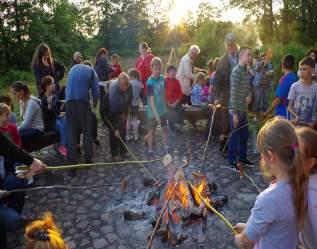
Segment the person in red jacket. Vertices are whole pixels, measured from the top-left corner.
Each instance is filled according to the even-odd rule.
[[[9,122],[10,118],[11,109],[8,105],[4,103],[0,103],[0,132],[13,142],[19,147],[21,147],[22,143],[21,137],[20,137],[18,133],[17,127],[16,125]],[[7,158],[0,157],[0,167],[3,167],[3,169],[0,169],[1,173],[4,169],[6,173],[7,171],[7,174],[14,174],[15,170],[15,162]]]
[[[167,77],[165,78],[166,100],[167,105],[168,109],[168,122],[170,130],[172,135],[176,134],[175,133],[176,128],[175,123],[182,123],[183,119],[183,108],[181,102],[183,95],[181,88],[180,82],[176,78],[176,67],[170,64],[167,68]]]
[[[155,55],[151,54],[151,50],[146,42],[141,42],[139,45],[139,50],[140,56],[136,59],[135,68],[139,71],[140,75],[141,81],[144,87],[143,89],[143,93],[141,96],[142,101],[145,106],[146,104],[146,83],[148,79],[151,75],[152,74],[151,67],[151,62]]]
[[[21,137],[19,136],[17,128],[15,124],[11,124],[9,121],[11,111],[10,107],[6,104],[4,103],[0,103],[0,131],[5,135],[18,146],[20,147],[22,143]]]
[[[114,71],[110,73],[110,80],[116,78],[118,78],[122,71],[121,66],[119,63],[119,55],[117,54],[113,54],[111,57],[112,62],[110,66],[112,67]]]

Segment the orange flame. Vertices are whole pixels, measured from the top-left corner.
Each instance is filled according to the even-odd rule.
[[[208,188],[207,181],[205,177],[203,178],[202,178],[200,183],[195,185],[195,190],[197,191],[194,191],[194,197],[197,204],[200,205],[202,201],[199,195],[200,193],[210,204],[210,199],[207,197],[205,192]]]

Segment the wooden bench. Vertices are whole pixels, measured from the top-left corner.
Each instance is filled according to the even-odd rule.
[[[44,132],[41,136],[31,141],[26,142],[28,143],[23,143],[22,148],[28,152],[31,152],[39,150],[48,146],[59,142],[60,140],[60,136],[58,133],[54,132]]]
[[[209,115],[210,111],[207,106],[198,107],[194,106],[184,106],[184,120],[188,120],[193,126],[195,130],[197,130],[197,126],[196,124],[198,120],[207,120]],[[146,106],[139,108],[139,113],[138,117],[141,122],[145,122],[146,118]]]

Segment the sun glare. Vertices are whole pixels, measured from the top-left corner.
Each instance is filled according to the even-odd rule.
[[[190,10],[192,12],[194,16],[197,12],[198,7],[200,3],[205,1],[207,0],[172,0],[172,2],[171,7],[169,13],[169,22],[171,26],[172,27],[176,27],[174,26],[180,25],[182,20]],[[241,9],[235,8],[230,8],[232,9],[224,10],[221,14],[221,15],[220,19],[224,21],[241,22],[242,22],[245,16],[245,14]],[[223,5],[222,4],[226,1],[224,0],[208,0],[211,4],[218,7]],[[164,0],[167,1],[171,1],[171,0]]]

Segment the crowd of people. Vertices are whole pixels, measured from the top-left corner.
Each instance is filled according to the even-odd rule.
[[[135,66],[126,72],[122,71],[119,54],[111,54],[111,63],[108,62],[108,51],[103,47],[96,53],[95,64],[84,59],[80,52],[75,52],[71,66],[67,76],[66,87],[59,84],[66,72],[65,66],[53,59],[49,46],[43,43],[38,46],[34,54],[31,66],[38,92],[31,94],[28,83],[20,81],[14,82],[11,87],[11,93],[20,103],[20,113],[23,121],[18,125],[10,96],[0,96],[0,185],[3,190],[8,190],[27,187],[28,181],[15,175],[15,166],[21,163],[31,165],[29,175],[35,175],[45,170],[46,165],[23,151],[23,145],[35,140],[47,132],[57,132],[61,138],[57,151],[72,164],[78,163],[78,155],[81,151],[80,140],[82,134],[85,163],[93,163],[93,144],[99,145],[97,116],[95,110],[98,104],[101,119],[108,129],[111,154],[113,161],[119,161],[128,157],[126,142],[140,139],[140,127],[147,129],[144,139],[147,148],[146,155],[149,160],[157,157],[153,146],[155,139],[155,132],[158,126],[165,152],[170,151],[168,138],[176,136],[181,131],[184,120],[184,108],[209,106],[210,114],[206,129],[208,136],[209,130],[218,138],[222,148],[228,150],[228,169],[240,173],[240,167],[251,167],[255,166],[248,158],[248,112],[252,110],[256,122],[272,115],[277,116],[262,127],[257,138],[257,147],[262,157],[261,162],[262,170],[274,180],[267,189],[258,196],[247,223],[239,223],[234,227],[239,234],[235,238],[236,247],[243,248],[251,245],[257,248],[296,248],[299,239],[306,249],[317,248],[317,160],[316,147],[317,138],[316,125],[317,91],[317,49],[312,49],[299,63],[299,68],[296,73],[295,57],[290,54],[285,55],[281,62],[283,74],[278,83],[273,102],[269,105],[270,93],[273,87],[274,70],[269,53],[256,54],[247,46],[240,47],[234,34],[228,33],[224,40],[226,51],[222,57],[213,59],[208,62],[208,73],[193,66],[200,53],[198,45],[191,46],[178,65],[167,65],[165,74],[162,60],[152,54],[148,44],[144,42],[139,44],[140,56],[136,59]],[[47,214],[44,218],[29,225],[26,229],[27,248],[67,248],[54,222],[51,214]],[[6,246],[6,232],[16,230],[22,223],[21,214],[24,202],[24,193],[8,194],[2,190],[0,194],[0,244]],[[146,120],[143,124],[139,119],[139,109],[143,105],[146,111]]]

